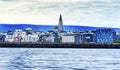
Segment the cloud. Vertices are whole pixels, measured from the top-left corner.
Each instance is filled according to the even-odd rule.
[[[64,24],[67,25],[77,25],[94,26],[99,26],[106,27],[104,26],[111,27],[120,27],[120,23],[119,25],[120,19],[119,21],[120,15],[119,11],[120,7],[120,1],[108,0],[110,1],[105,0],[101,1],[89,0],[79,0],[79,2],[30,2],[24,1],[26,2],[0,2],[0,15],[3,15],[1,16],[0,17],[0,22],[3,23],[27,23],[34,24],[34,23],[54,25],[58,24],[59,13],[63,15]],[[38,0],[34,0],[36,1]],[[118,25],[115,25],[116,24]]]
[[[12,2],[24,2],[22,1],[27,2],[84,2],[93,1],[91,0],[0,0],[0,1],[9,2],[7,1]]]

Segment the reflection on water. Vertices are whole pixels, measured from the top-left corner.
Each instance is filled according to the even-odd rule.
[[[0,70],[120,70],[120,50],[118,49],[57,49],[41,48],[31,49],[25,48],[27,49],[13,48],[15,49],[11,48],[1,48],[0,51]]]

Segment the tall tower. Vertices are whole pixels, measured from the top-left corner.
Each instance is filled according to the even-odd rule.
[[[62,17],[61,13],[59,19],[58,30],[59,32],[64,31],[62,18]]]

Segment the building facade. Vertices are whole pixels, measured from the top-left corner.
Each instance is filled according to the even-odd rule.
[[[61,39],[63,43],[79,43],[80,41],[80,36],[79,35],[71,34],[67,34],[69,35],[65,35],[61,36]]]
[[[63,24],[62,15],[60,14],[58,27],[58,31],[60,32],[64,31]]]
[[[96,33],[96,43],[102,44],[107,43],[105,44],[109,44],[113,43],[114,39],[114,31],[111,29],[102,29],[100,30],[96,30],[95,35]]]
[[[80,35],[81,36],[80,39],[81,37],[80,42],[83,43],[95,43],[96,41],[96,35],[94,33],[90,32],[85,32]]]
[[[5,42],[5,40],[6,36],[2,34],[0,34],[0,42]]]

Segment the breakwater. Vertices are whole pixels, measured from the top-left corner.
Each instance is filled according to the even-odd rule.
[[[120,48],[120,44],[93,44],[83,43],[85,44],[81,43],[14,43],[6,42],[8,43],[4,42],[6,43],[0,43],[0,48]]]

